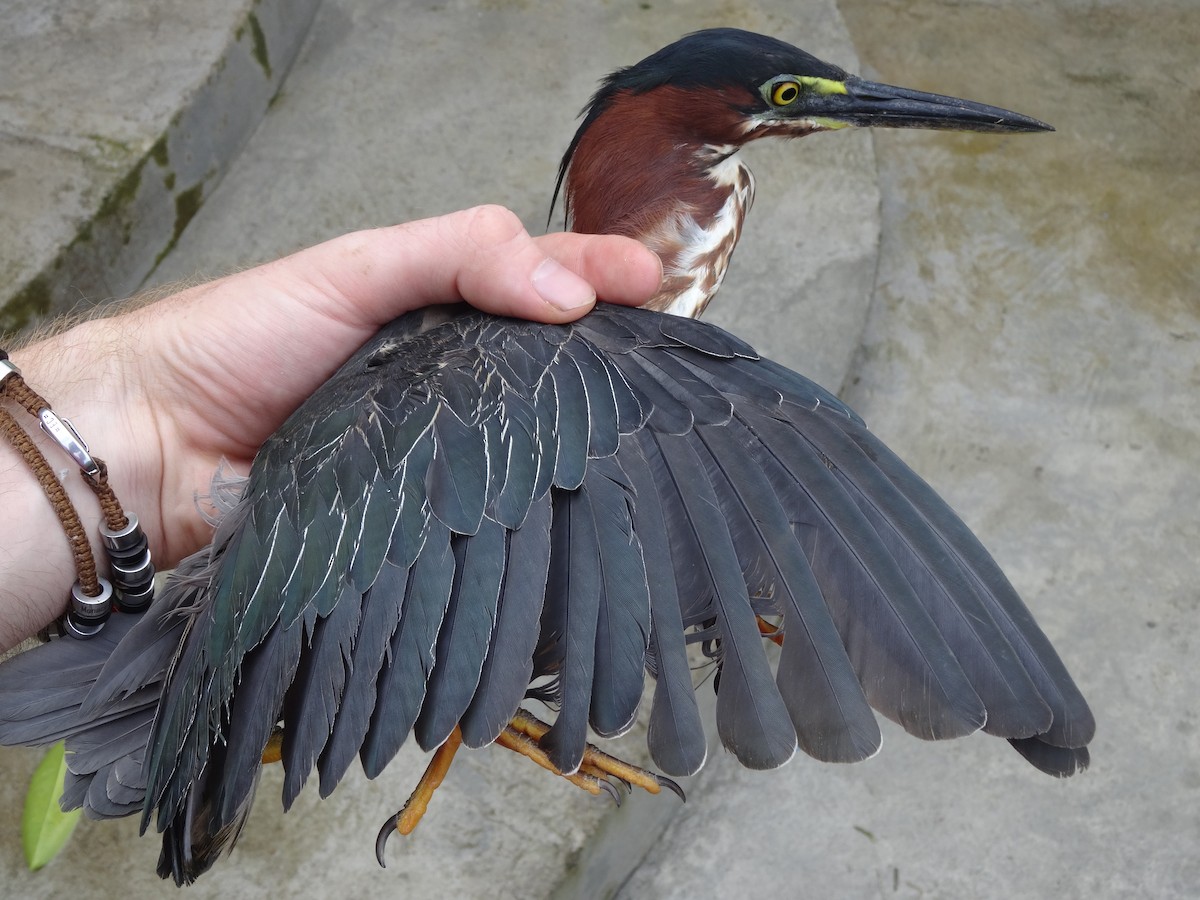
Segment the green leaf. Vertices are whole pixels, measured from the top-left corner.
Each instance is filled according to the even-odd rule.
[[[26,797],[22,820],[22,838],[27,865],[31,871],[37,871],[55,857],[68,841],[78,821],[81,811],[62,812],[59,799],[63,791],[66,771],[65,744],[60,741],[46,753],[34,773]]]

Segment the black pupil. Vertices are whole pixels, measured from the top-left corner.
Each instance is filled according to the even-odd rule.
[[[792,102],[798,93],[794,85],[787,85],[779,90],[777,94],[779,102],[784,104]]]

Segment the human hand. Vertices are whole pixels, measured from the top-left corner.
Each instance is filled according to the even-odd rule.
[[[384,323],[417,307],[463,299],[488,312],[550,322],[571,321],[589,310],[598,295],[611,302],[637,304],[647,301],[658,290],[662,269],[657,257],[635,241],[612,236],[553,234],[531,239],[514,214],[498,207],[481,207],[437,218],[346,235],[263,266],[195,287],[125,314],[89,322],[12,355],[29,382],[72,422],[108,465],[110,480],[126,508],[137,513],[159,568],[170,567],[208,541],[211,529],[196,511],[196,494],[206,492],[213,472],[223,457],[243,473],[266,437]],[[0,648],[8,647],[61,613],[72,580],[70,558],[49,508],[10,450],[0,452],[0,485],[31,485],[20,513],[0,524]],[[93,499],[72,471],[66,486],[92,536],[100,516]]]

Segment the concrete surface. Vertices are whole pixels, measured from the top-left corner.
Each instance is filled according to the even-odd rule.
[[[73,0],[7,0],[0,8],[0,267],[0,334],[27,326],[39,318],[132,294],[165,255],[260,120],[283,80],[308,29],[319,0],[160,0],[150,3]]]
[[[720,752],[688,786],[689,804],[637,797],[617,814],[493,751],[467,754],[439,794],[430,817],[380,872],[370,857],[374,828],[406,795],[424,759],[410,747],[377,783],[354,778],[325,803],[307,791],[285,819],[277,809],[278,773],[267,773],[249,831],[235,855],[193,889],[192,896],[401,892],[424,896],[618,896],[1194,897],[1200,889],[1200,721],[1195,693],[1200,426],[1200,225],[1197,102],[1200,97],[1200,19],[1186,0],[1125,6],[1072,0],[795,3],[581,3],[552,13],[532,4],[464,3],[402,6],[381,0],[325,0],[289,79],[257,131],[155,273],[155,280],[217,274],[347,230],[495,200],[540,228],[557,158],[597,77],[695,28],[728,23],[776,34],[870,77],[1007,105],[1057,124],[1058,134],[1004,139],[936,134],[835,134],[753,151],[760,196],[713,318],[845,395],[888,442],[936,485],[984,538],[1055,642],[1095,708],[1100,728],[1089,773],[1061,783],[1044,778],[993,738],[927,745],[886,726],[884,752],[858,767],[831,767],[800,757],[776,773],[746,773]],[[157,896],[156,840],[137,838],[132,823],[84,825],[64,857],[36,876],[23,872],[15,812],[9,830],[0,825],[0,881],[11,896]],[[0,756],[0,806],[16,810],[36,757],[7,749]],[[616,750],[638,750],[632,733]]]

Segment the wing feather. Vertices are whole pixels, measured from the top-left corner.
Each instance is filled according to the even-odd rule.
[[[444,620],[439,632],[433,665],[422,710],[416,724],[415,733],[421,748],[430,750],[440,746],[450,734],[468,707],[477,687],[495,623],[497,607],[505,571],[506,530],[495,521],[484,519],[477,532],[470,536],[457,535],[451,542],[454,559],[454,577]]]
[[[784,640],[776,681],[795,727],[801,749],[820,760],[843,762],[859,761],[873,755],[880,747],[880,732],[812,572],[778,498],[766,477],[751,461],[752,435],[736,423],[726,427],[705,426],[697,429],[707,451],[701,458],[720,499],[725,518],[742,524],[741,532],[753,539],[752,553],[768,566],[770,581],[783,615]]]
[[[761,441],[760,463],[779,468],[790,482],[792,497],[800,502],[793,513],[802,542],[871,705],[918,737],[937,739],[965,735],[983,726],[987,713],[950,648],[876,533],[826,462],[793,428],[772,418],[756,417],[749,422]]]
[[[611,458],[592,461],[585,483],[591,502],[599,553],[602,585],[594,650],[595,670],[592,686],[590,724],[601,737],[612,737],[626,730],[632,723],[642,694],[646,654],[649,642],[650,625],[649,592],[641,544],[633,529],[632,514],[632,489],[622,469]]]
[[[798,414],[798,424],[809,441],[830,459],[836,475],[852,493],[855,501],[901,568],[910,584],[952,649],[988,711],[984,730],[1003,737],[1018,738],[1044,733],[1051,725],[1052,715],[1001,628],[997,624],[975,583],[918,510],[902,495],[862,449],[819,409]]]
[[[331,734],[318,762],[321,796],[328,796],[344,775],[362,746],[378,699],[377,686],[391,640],[400,622],[406,600],[408,569],[385,560],[375,581],[363,599],[362,622],[358,639],[353,648],[349,675]]]
[[[771,673],[733,544],[720,511],[718,499],[688,438],[661,434],[656,443],[671,478],[671,489],[678,492],[687,513],[687,519],[669,522],[669,527],[692,531],[702,553],[694,563],[704,571],[710,583],[720,642],[720,688],[717,701],[717,728],[723,743],[747,767],[757,769],[775,768],[791,759],[797,746],[796,734],[786,707]]]
[[[509,534],[506,566],[499,601],[496,624],[475,694],[461,721],[464,742],[470,747],[480,747],[493,741],[512,718],[525,694],[532,676],[534,654],[539,634],[539,621],[546,592],[550,552],[550,496],[546,494],[531,505],[522,526]]]
[[[648,728],[648,745],[655,764],[669,775],[692,775],[700,769],[707,757],[707,741],[696,696],[687,655],[679,592],[671,559],[671,546],[667,538],[667,522],[655,482],[639,442],[633,442],[630,461],[626,470],[635,493],[634,530],[642,544],[650,603],[651,625],[648,667],[652,667],[656,680]]]
[[[450,532],[438,520],[431,520],[424,544],[408,572],[402,618],[391,639],[389,653],[379,677],[376,702],[369,729],[361,750],[363,768],[369,777],[376,777],[399,750],[415,723],[425,696],[427,681],[435,661],[434,655],[438,635],[450,597],[455,571]]]
[[[553,673],[557,678],[558,717],[540,743],[560,772],[577,772],[584,751],[594,676],[596,633],[601,596],[602,574],[597,544],[596,525],[590,493],[585,485],[579,490],[556,493],[554,513],[551,526],[551,548],[545,604],[543,608],[537,665],[538,671]]]

